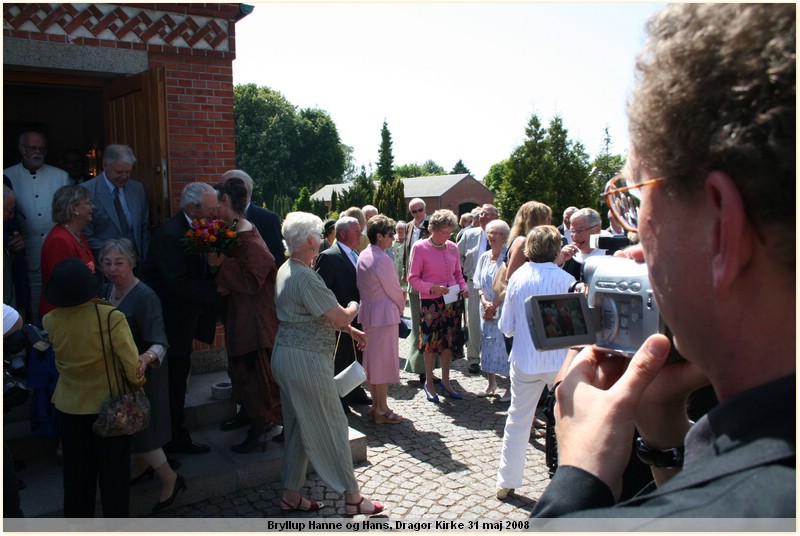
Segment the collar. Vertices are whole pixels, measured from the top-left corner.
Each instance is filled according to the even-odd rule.
[[[337,243],[341,248],[348,256],[349,257],[351,252],[354,251],[352,248],[350,248],[343,243],[337,240]]]
[[[102,172],[102,177],[106,185],[111,193],[113,194],[115,188],[117,188],[114,184],[110,182],[105,173],[106,172]],[[120,187],[120,190],[123,191],[125,187]]]

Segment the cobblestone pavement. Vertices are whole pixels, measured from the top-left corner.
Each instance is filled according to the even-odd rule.
[[[494,497],[495,479],[508,403],[501,403],[495,398],[479,398],[474,394],[485,386],[484,376],[468,374],[466,360],[454,361],[451,382],[464,396],[464,401],[441,397],[441,405],[428,402],[416,375],[400,371],[400,384],[389,386],[389,406],[406,419],[399,425],[376,425],[366,417],[367,406],[357,408],[362,414],[349,417],[350,426],[366,435],[368,439],[367,461],[355,467],[355,472],[364,495],[384,503],[387,515],[394,519],[443,519],[519,520],[528,518],[535,502],[549,481],[544,461],[544,439],[531,439],[528,450],[524,484],[510,501],[502,502]],[[271,481],[257,487],[178,508],[169,513],[167,517],[280,517],[279,502],[281,487],[279,481]],[[309,473],[302,494],[325,503],[325,508],[313,513],[292,515],[298,517],[343,517],[344,499],[328,488],[316,473]],[[401,366],[407,351],[407,341],[400,339]],[[498,377],[499,392],[503,393],[509,381]]]

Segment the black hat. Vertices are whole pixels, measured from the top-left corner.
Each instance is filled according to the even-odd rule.
[[[89,268],[83,260],[71,257],[58,262],[47,284],[45,291],[46,300],[51,304],[57,307],[72,307],[88,301],[99,294],[101,286],[100,278]]]
[[[326,236],[330,230],[335,226],[336,222],[336,220],[330,219],[324,223],[324,229]]]

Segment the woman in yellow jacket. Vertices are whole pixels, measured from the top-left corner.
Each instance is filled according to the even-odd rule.
[[[57,308],[44,316],[42,325],[49,332],[56,358],[56,366],[60,374],[52,400],[58,412],[59,425],[62,433],[64,517],[94,517],[97,485],[99,481],[103,517],[125,518],[129,516],[129,436],[101,437],[93,432],[92,427],[104,401],[119,394],[114,375],[115,364],[121,364],[123,379],[133,389],[144,384],[146,363],[141,363],[126,317],[109,303],[97,298],[100,288],[100,280],[82,260],[68,257],[57,265],[45,289],[46,299]],[[110,387],[106,367],[106,358],[110,367],[111,380]]]

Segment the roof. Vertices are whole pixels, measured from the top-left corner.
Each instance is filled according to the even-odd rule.
[[[457,174],[453,175],[429,176],[422,177],[402,178],[405,198],[422,198],[439,197],[443,195],[465,179],[471,180],[482,184],[469,174]],[[311,195],[311,199],[320,199],[326,201],[330,201],[332,192],[335,190],[338,196],[349,188],[352,183],[327,184]],[[375,181],[376,188],[379,181]]]

